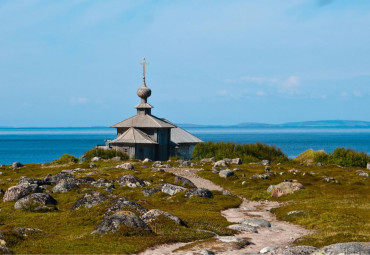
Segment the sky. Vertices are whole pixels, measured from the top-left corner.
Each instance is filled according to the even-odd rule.
[[[232,0],[228,1],[208,0],[151,1],[95,0],[0,0],[0,126],[32,127],[73,126],[110,126],[137,113],[134,107],[140,101],[135,92],[142,84],[142,67],[139,63],[145,57],[149,64],[146,71],[146,80],[153,93],[148,102],[155,107],[151,113],[177,123],[215,124],[228,125],[247,122],[274,123],[319,120],[359,120],[370,121],[370,1],[366,0]]]

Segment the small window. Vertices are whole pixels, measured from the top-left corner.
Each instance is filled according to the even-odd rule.
[[[126,149],[125,147],[124,152],[127,153],[128,151],[127,147]]]

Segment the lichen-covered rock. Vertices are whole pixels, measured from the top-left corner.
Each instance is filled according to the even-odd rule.
[[[258,233],[257,228],[246,224],[232,224],[234,225],[229,225],[228,228],[231,229],[236,230],[242,232]]]
[[[271,227],[271,226],[270,222],[266,220],[261,218],[251,217],[247,217],[242,220],[241,223],[242,224],[248,225],[254,227]]]
[[[71,209],[71,212],[81,207],[90,208],[105,201],[107,198],[101,193],[96,191],[94,192],[84,194],[82,198],[75,202]]]
[[[196,189],[191,189],[186,192],[185,197],[189,198],[194,196],[201,197],[212,198],[213,196],[212,192],[210,190],[203,188],[194,188]]]
[[[23,166],[24,165],[19,162],[17,161],[12,163],[12,168],[15,169],[19,168]]]
[[[349,242],[347,243],[339,243],[326,246],[320,249],[313,253],[311,254],[314,255],[320,255],[322,254],[329,255],[346,254],[344,255],[351,254],[367,255],[370,254],[370,243],[358,242]]]
[[[125,176],[121,176],[118,180],[117,178],[117,183],[121,186],[127,186],[132,188],[141,187],[145,187],[146,185],[146,183],[141,179],[135,176],[131,175],[123,175]]]
[[[161,185],[161,191],[164,193],[171,195],[173,195],[182,191],[187,190],[186,188],[179,186],[166,183],[166,184]]]
[[[261,254],[265,254],[267,253],[275,250],[279,248],[278,247],[270,246],[266,247],[265,247],[261,249],[259,253]]]
[[[105,216],[98,226],[95,229],[92,233],[93,234],[99,233],[104,234],[108,233],[109,232],[117,232],[120,228],[121,226],[125,226],[131,228],[135,228],[151,232],[151,230],[146,223],[132,212],[128,211],[124,211],[122,212],[118,212],[111,215]]]
[[[28,183],[29,184],[35,184],[40,186],[41,185],[50,185],[52,184],[48,181],[44,179],[40,179],[25,177],[27,176],[24,176],[20,177],[20,180],[17,185]]]
[[[369,174],[362,170],[357,170],[356,172],[356,176],[357,175],[365,177],[369,177]]]
[[[90,184],[95,181],[95,179],[91,177],[80,177],[82,178],[77,178],[76,177],[75,182],[77,185],[84,184]]]
[[[101,158],[99,157],[93,157],[91,160],[91,162],[97,162],[101,160]]]
[[[39,185],[35,184],[24,183],[19,185],[18,185],[8,188],[4,195],[3,200],[4,202],[11,201],[16,201],[25,196],[32,193],[37,193],[43,191],[37,186]]]
[[[219,172],[219,176],[223,178],[227,178],[233,176],[234,176],[234,172],[232,170],[226,169],[227,170],[222,170]]]
[[[272,197],[279,197],[284,195],[291,194],[298,190],[303,189],[304,189],[304,186],[300,183],[286,182],[282,182],[282,183],[275,185],[270,192]]]
[[[228,159],[230,158],[224,158],[223,160],[228,164],[242,164],[242,162],[240,158]]]
[[[105,213],[105,215],[110,215],[118,211],[125,210],[133,210],[139,213],[139,214],[143,214],[147,212],[148,210],[139,204],[136,203],[125,199],[124,197],[119,197],[121,198],[118,198],[113,201],[111,206],[109,207]]]
[[[367,169],[370,170],[370,163],[367,163]]]
[[[269,255],[310,255],[314,253],[317,249],[316,247],[310,246],[296,246],[292,247],[282,247],[275,250],[269,253]],[[323,254],[322,254],[320,255],[325,255]]]
[[[145,197],[147,197],[151,196],[160,191],[160,189],[158,188],[146,188],[148,189],[143,189],[142,192]]]
[[[74,175],[73,175],[72,171],[64,170],[59,173],[51,177],[51,178],[50,182],[53,183],[57,184],[58,183],[63,180],[72,179],[74,179]]]
[[[199,250],[186,253],[186,255],[215,255],[215,253],[209,250],[203,249],[201,250]]]
[[[141,218],[144,222],[148,224],[153,221],[155,221],[158,217],[162,215],[172,220],[177,224],[183,226],[185,226],[185,223],[179,218],[167,212],[157,209],[153,209],[151,210],[150,210],[143,215],[142,214]]]
[[[261,163],[261,165],[267,166],[265,165],[270,165],[270,160],[262,160]]]
[[[228,165],[224,160],[220,160],[214,163],[214,167],[227,167]]]
[[[201,159],[200,163],[212,163],[216,162],[215,158],[213,157],[209,158],[205,158]]]
[[[150,162],[152,161],[148,158],[146,158],[141,162],[146,163]]]
[[[253,180],[254,179],[259,179],[264,180],[269,179],[270,174],[269,176],[269,174],[257,174],[253,175],[249,178]]]
[[[42,232],[41,231],[40,229],[32,228],[16,228],[12,230],[25,237],[26,237],[31,234],[38,232]]]
[[[53,197],[47,194],[41,193],[33,193],[22,198],[17,201],[14,206],[15,209],[27,209],[33,211],[45,211],[56,210],[55,206],[57,202]]]
[[[128,170],[134,170],[134,167],[132,163],[126,162],[128,163],[120,164],[122,165],[117,165],[116,168],[122,168]]]
[[[79,186],[77,184],[75,179],[67,179],[65,180],[61,180],[57,185],[53,187],[52,191],[54,192],[52,193],[64,193],[69,191],[73,189],[74,188],[78,188]]]
[[[91,182],[90,185],[94,187],[103,187],[108,188],[113,186],[114,188],[114,184],[110,181],[104,178],[101,178],[96,181]]]
[[[184,177],[179,176],[175,176],[175,180],[173,181],[177,184],[178,183],[180,183],[181,186],[185,186],[196,187],[194,183],[188,179]]]

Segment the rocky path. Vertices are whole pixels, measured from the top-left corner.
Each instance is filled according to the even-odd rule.
[[[181,252],[173,252],[177,249],[186,245],[188,243],[178,243],[167,245],[163,245],[151,248],[140,254],[191,254],[192,251],[203,250],[217,251],[216,254],[258,254],[264,247],[283,247],[291,245],[294,240],[311,232],[299,226],[288,223],[289,222],[278,221],[275,216],[270,210],[281,205],[277,202],[264,201],[260,202],[251,201],[244,199],[239,208],[231,208],[220,212],[228,221],[236,224],[250,217],[263,219],[271,223],[271,227],[258,227],[258,221],[255,229],[250,228],[235,235],[230,237],[216,237],[213,241],[202,243],[191,248],[191,250],[185,250]],[[198,169],[169,168],[165,171],[190,179],[198,188],[206,188],[212,190],[223,190],[221,187],[208,180],[202,178],[197,175]],[[226,242],[232,240],[244,240],[248,240],[251,244],[241,247],[232,242]],[[253,233],[256,229],[258,233]]]

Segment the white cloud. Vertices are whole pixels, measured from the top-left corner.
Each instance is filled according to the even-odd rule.
[[[220,95],[226,95],[227,94],[227,90],[220,90],[222,91],[218,91],[217,94]]]
[[[353,95],[356,97],[362,97],[363,94],[359,91],[353,91]]]
[[[296,76],[290,76],[284,81],[279,83],[278,88],[278,90],[280,93],[292,95],[297,94],[299,91],[300,82],[300,78]]]
[[[72,97],[70,101],[72,105],[73,104],[84,104],[88,103],[89,100],[87,98],[83,97]]]
[[[258,96],[263,96],[267,94],[263,91],[260,90],[256,92],[257,97]]]

